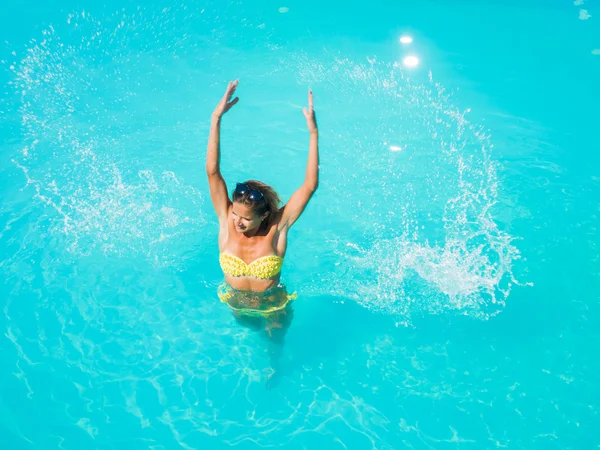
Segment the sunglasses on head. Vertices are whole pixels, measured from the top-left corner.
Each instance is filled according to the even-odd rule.
[[[258,190],[252,189],[244,183],[237,183],[234,193],[234,197],[240,197],[246,195],[248,192],[248,199],[253,202],[257,202],[261,201],[264,197],[262,193]]]

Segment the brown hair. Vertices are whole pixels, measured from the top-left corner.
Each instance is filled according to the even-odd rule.
[[[257,190],[264,196],[260,201],[256,202],[249,199],[250,192],[247,192],[242,195],[236,195],[234,190],[232,197],[233,201],[236,202],[242,203],[251,208],[251,209],[255,214],[260,216],[268,212],[267,223],[270,223],[274,216],[279,210],[281,201],[279,196],[275,190],[270,186],[262,182],[255,180],[248,180],[243,183],[251,190]]]

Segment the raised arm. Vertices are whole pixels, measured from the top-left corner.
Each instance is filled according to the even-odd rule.
[[[212,115],[206,162],[206,169],[213,206],[220,222],[226,219],[230,201],[227,190],[226,184],[222,176],[220,169],[220,128],[222,116],[234,105],[238,102],[239,98],[231,99],[238,84],[237,80],[229,83],[225,94],[215,109]]]
[[[294,192],[290,199],[283,209],[280,229],[288,229],[299,218],[318,186],[319,161],[318,146],[318,130],[313,105],[313,95],[311,90],[308,94],[308,109],[304,108],[303,110],[310,136],[307,167],[304,181],[300,188]]]

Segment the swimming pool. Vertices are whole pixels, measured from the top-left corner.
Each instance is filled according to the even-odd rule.
[[[600,98],[600,11],[593,2],[452,2],[233,2],[159,2],[150,7],[130,2],[64,2],[0,7],[1,50],[0,263],[0,438],[7,449],[64,449],[377,448],[597,448],[600,278],[599,266],[600,163],[597,121]],[[273,185],[286,199],[302,181],[308,142],[302,112],[308,86],[314,91],[321,136],[321,182],[317,194],[292,233],[283,273],[286,284],[298,293],[293,322],[286,340],[281,383],[269,391],[263,384],[268,358],[260,336],[239,326],[215,294],[222,277],[218,264],[217,229],[205,181],[204,161],[210,114],[229,80],[240,77],[240,104],[223,119],[223,173],[228,183],[255,177]],[[407,55],[419,59],[415,67],[404,66]]]

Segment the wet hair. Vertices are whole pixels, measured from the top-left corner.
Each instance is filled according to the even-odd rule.
[[[232,195],[232,201],[242,203],[250,208],[254,214],[261,216],[268,212],[267,223],[270,223],[274,216],[279,211],[281,201],[279,196],[275,190],[270,186],[262,182],[255,180],[248,180],[243,183],[251,190],[257,190],[264,196],[258,201],[252,201],[249,197],[251,192],[247,192],[242,195],[236,195],[235,190]]]

